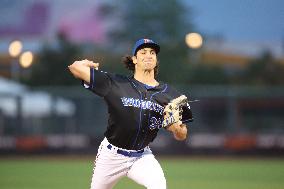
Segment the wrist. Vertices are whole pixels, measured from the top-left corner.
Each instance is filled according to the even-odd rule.
[[[180,124],[182,125],[178,125],[175,129],[174,134],[175,139],[181,141],[186,139],[187,135],[187,129],[185,125],[184,124]]]

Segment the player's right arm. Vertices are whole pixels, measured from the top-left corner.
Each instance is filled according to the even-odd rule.
[[[102,71],[98,71],[98,69],[99,63],[95,63],[91,61],[87,60],[84,60],[80,61],[75,61],[72,65],[68,66],[70,71],[73,75],[74,77],[79,79],[83,81],[81,85],[85,87],[84,88],[89,90],[93,92],[101,97],[105,97],[111,90],[112,86],[112,74]]]
[[[91,61],[84,59],[86,60],[76,61],[70,65],[68,67],[70,71],[73,75],[74,77],[82,80],[86,82],[86,83],[90,83],[90,68],[94,67],[92,68],[98,69],[99,65],[99,63],[95,63]]]

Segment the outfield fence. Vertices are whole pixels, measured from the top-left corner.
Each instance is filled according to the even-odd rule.
[[[97,145],[102,137],[107,124],[107,108],[102,99],[94,95],[89,91],[85,90],[80,87],[41,87],[27,90],[18,94],[0,93],[0,149],[8,151],[12,149],[28,151],[30,150],[49,149],[89,149]],[[190,104],[194,118],[194,122],[190,123],[190,138],[186,143],[186,147],[192,150],[209,149],[225,149],[228,151],[236,151],[252,149],[280,149],[280,153],[284,147],[284,88],[278,87],[236,87],[214,86],[176,86],[180,90],[192,100],[197,99],[201,101]],[[172,137],[168,137],[166,132],[161,132],[157,143],[153,143],[153,147],[161,150],[169,144],[176,145]]]

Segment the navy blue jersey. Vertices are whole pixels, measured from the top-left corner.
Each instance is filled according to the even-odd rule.
[[[94,69],[95,68],[90,68],[90,84],[84,86],[99,96],[103,97],[108,107],[108,125],[105,134],[105,136],[110,143],[118,147],[130,150],[138,150],[145,147],[154,140],[162,124],[164,107],[169,103],[169,101],[181,95],[181,94],[167,84],[160,82],[158,86],[154,87],[148,86],[138,81],[132,77],[123,76],[123,75],[112,74]],[[182,122],[192,121],[192,114],[189,105],[184,107],[183,108]]]

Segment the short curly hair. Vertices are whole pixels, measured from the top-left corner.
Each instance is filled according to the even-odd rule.
[[[133,63],[132,56],[128,55],[127,55],[123,57],[122,60],[123,63],[127,69],[133,72],[134,75],[135,71],[135,64]],[[158,74],[159,62],[157,61],[156,67],[154,68],[154,72],[155,78]]]

